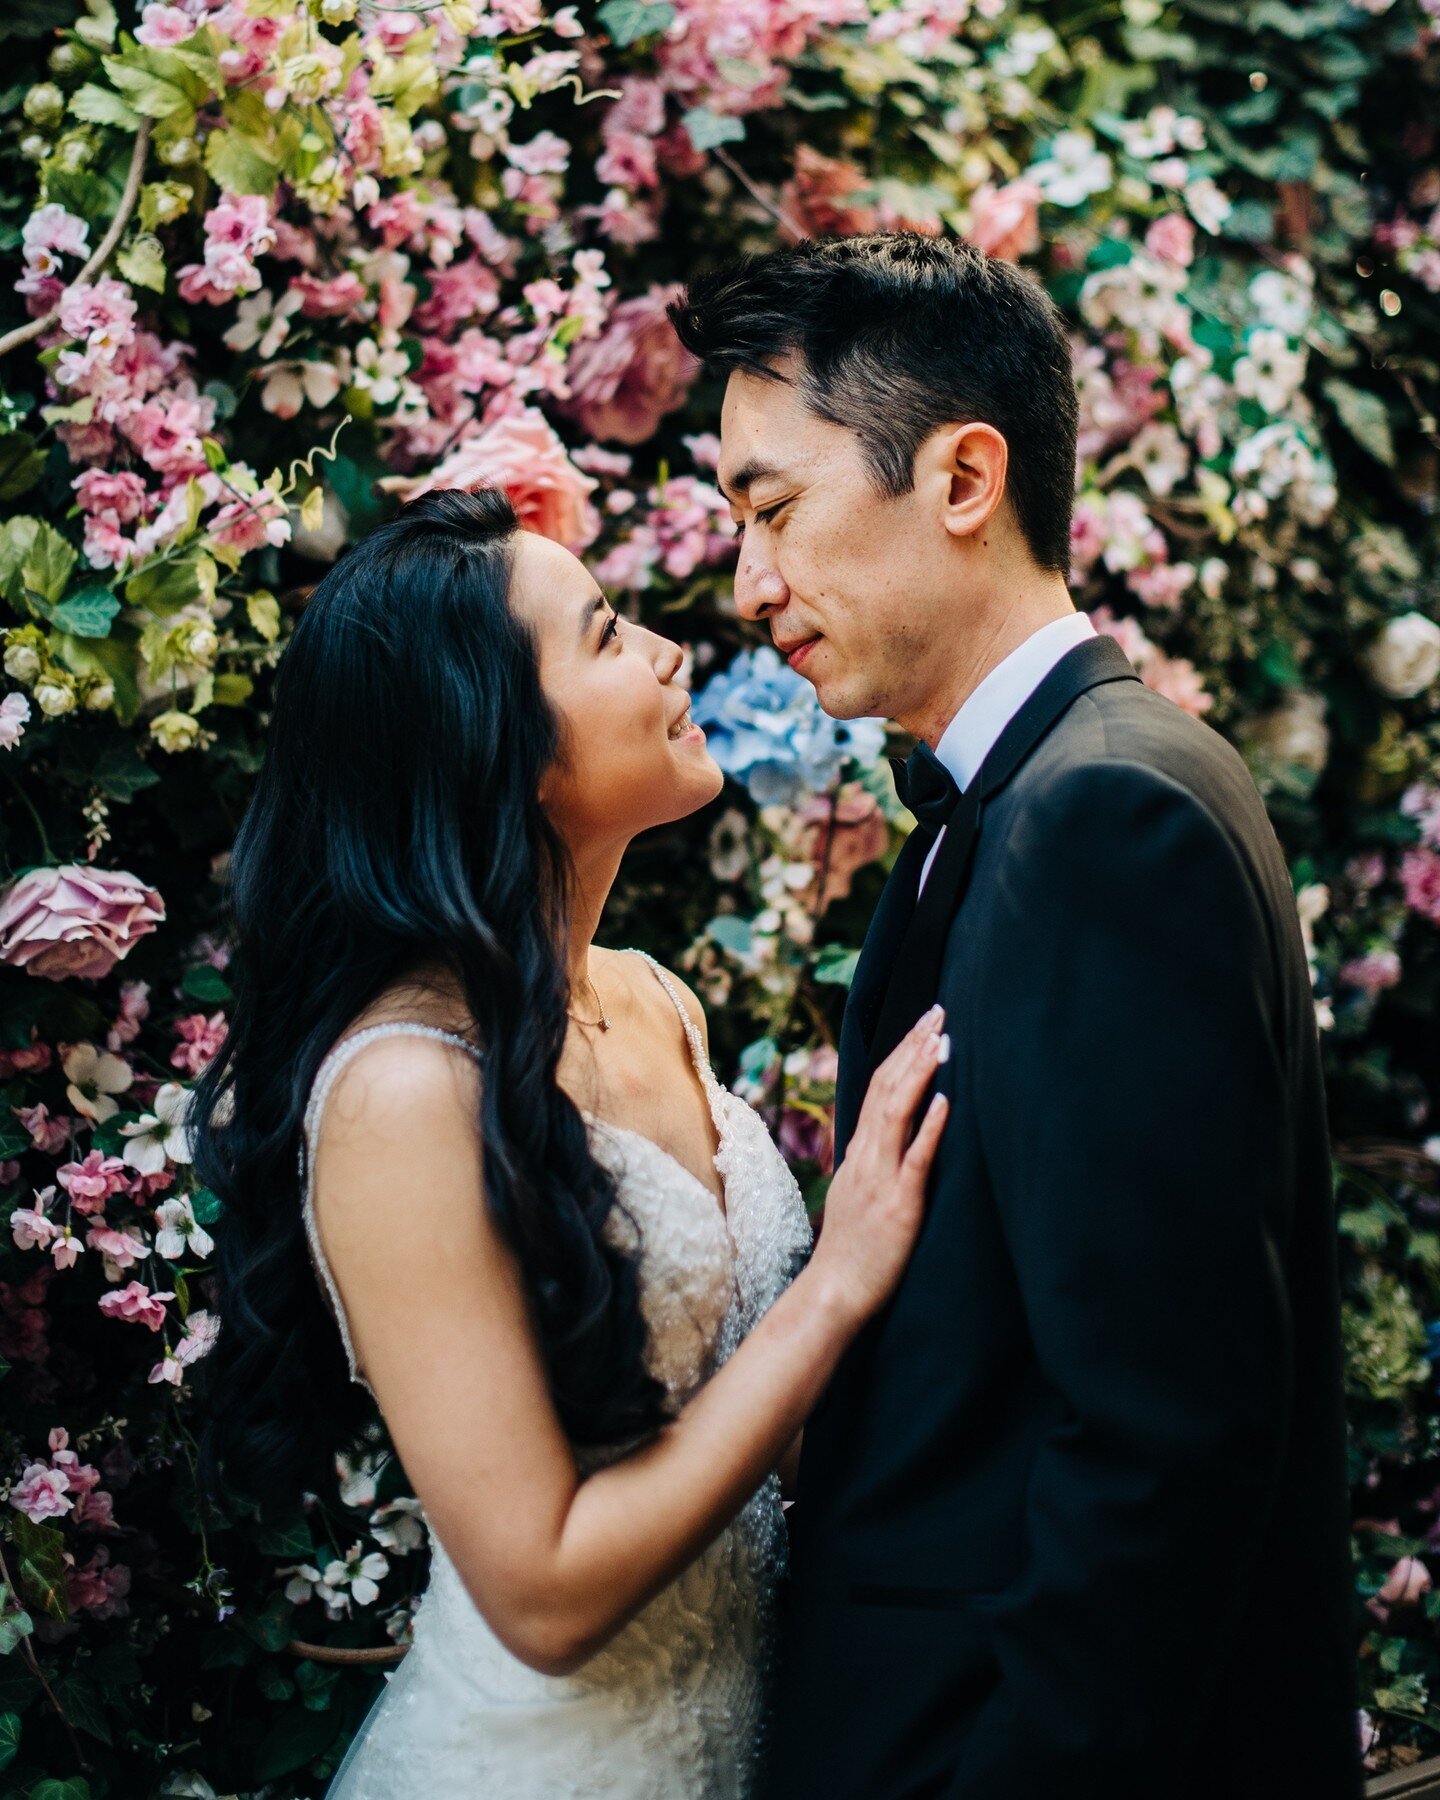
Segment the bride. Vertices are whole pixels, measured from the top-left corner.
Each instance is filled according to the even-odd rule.
[[[314,589],[280,666],[264,765],[229,861],[236,999],[226,1044],[197,1086],[190,1121],[197,1173],[225,1202],[215,1263],[223,1328],[209,1362],[202,1472],[211,1495],[290,1505],[333,1478],[333,1460],[377,1405],[432,1535],[432,1567],[408,1649],[348,1749],[328,1793],[343,1800],[459,1795],[738,1800],[757,1791],[763,1762],[773,1604],[785,1559],[778,1469],[846,1345],[893,1291],[919,1227],[926,1174],[944,1121],[940,1096],[912,1123],[946,1046],[938,1015],[923,1019],[876,1076],[814,1251],[798,1189],[759,1117],[714,1077],[701,1006],[686,984],[641,952],[602,949],[592,939],[628,840],[711,801],[723,779],[688,711],[677,645],[616,615],[578,558],[520,525],[502,490],[423,495],[344,557]]]

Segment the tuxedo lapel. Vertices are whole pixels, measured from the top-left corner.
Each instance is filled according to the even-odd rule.
[[[842,1019],[840,1042],[840,1074],[837,1086],[835,1133],[835,1162],[842,1158],[866,1080],[868,1065],[867,1050],[886,991],[891,967],[913,910],[923,861],[936,835],[932,829],[918,824],[900,851],[877,906],[854,971]]]
[[[1116,680],[1140,678],[1114,638],[1102,635],[1074,647],[1054,666],[1005,727],[956,806],[918,903],[910,910],[901,941],[875,976],[884,983],[884,993],[866,995],[867,1010],[876,1023],[865,1035],[864,1068],[857,1085],[862,1095],[871,1074],[934,1000],[950,927],[964,896],[986,803],[1006,784],[1077,697],[1092,687]]]

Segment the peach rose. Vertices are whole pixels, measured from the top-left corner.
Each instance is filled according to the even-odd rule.
[[[872,794],[852,783],[835,798],[833,827],[830,822],[831,802],[823,795],[810,796],[801,813],[806,825],[806,853],[816,869],[817,879],[824,864],[826,879],[819,911],[849,894],[854,875],[858,870],[885,855],[889,837],[887,822]],[[827,836],[830,841],[827,861],[825,848]]]
[[[662,416],[683,405],[700,363],[680,342],[664,310],[667,304],[683,295],[682,283],[653,284],[647,293],[616,304],[599,336],[578,340],[570,354],[566,373],[572,393],[561,407],[591,438],[639,445],[653,435]]]
[[[1032,180],[1020,177],[997,189],[988,181],[972,195],[968,239],[985,254],[1013,262],[1039,248],[1038,208],[1042,197],[1040,187]]]
[[[524,407],[497,417],[461,443],[427,475],[383,478],[379,485],[408,499],[430,490],[495,486],[505,489],[525,528],[555,540],[577,554],[599,536],[601,520],[589,497],[598,483],[575,466],[549,423],[536,408]]]
[[[845,236],[871,232],[877,228],[876,209],[856,198],[866,186],[862,169],[850,162],[829,157],[802,143],[796,148],[793,176],[784,184],[780,196],[781,210],[799,229],[800,236],[836,235]],[[780,235],[785,242],[797,242],[797,232],[782,224]]]
[[[103,976],[166,916],[162,896],[127,873],[73,864],[27,870],[0,895],[0,960],[49,980],[77,976],[95,979]]]

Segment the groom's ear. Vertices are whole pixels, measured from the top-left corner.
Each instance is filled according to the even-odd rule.
[[[979,420],[957,425],[939,435],[935,445],[948,482],[943,517],[946,529],[956,536],[972,536],[991,521],[1004,498],[1008,469],[1008,443],[997,427]]]

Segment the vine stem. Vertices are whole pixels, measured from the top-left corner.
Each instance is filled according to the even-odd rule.
[[[68,1734],[75,1757],[81,1769],[89,1774],[93,1766],[86,1757],[75,1730],[44,1673],[35,1654],[28,1634],[20,1638],[20,1648],[26,1661]],[[19,1592],[13,1581],[4,1556],[3,1547],[0,1547],[0,1577],[19,1600]]]
[[[812,924],[817,924],[824,909],[832,852],[838,821],[837,817],[840,780],[838,776],[827,794],[829,809],[825,824],[820,867],[816,880],[815,895],[809,910]],[[777,1137],[784,1110],[786,1088],[783,1044],[794,1021],[805,982],[805,970],[803,967],[792,990],[786,1013],[776,1038],[779,1054],[771,1129]]]
[[[137,203],[152,130],[152,120],[141,118],[119,207],[102,241],[70,285],[87,282],[102,269],[117,246]],[[60,308],[58,304],[48,312],[0,337],[0,356],[40,335],[58,320]]]
[[[796,223],[757,185],[740,165],[720,146],[714,146],[710,152],[741,184],[756,202],[799,241],[808,238],[811,234]]]
[[[55,865],[58,861],[50,845],[41,817],[23,786],[7,764],[0,764],[8,779],[12,782],[32,817],[38,834],[42,851],[47,864]]]

